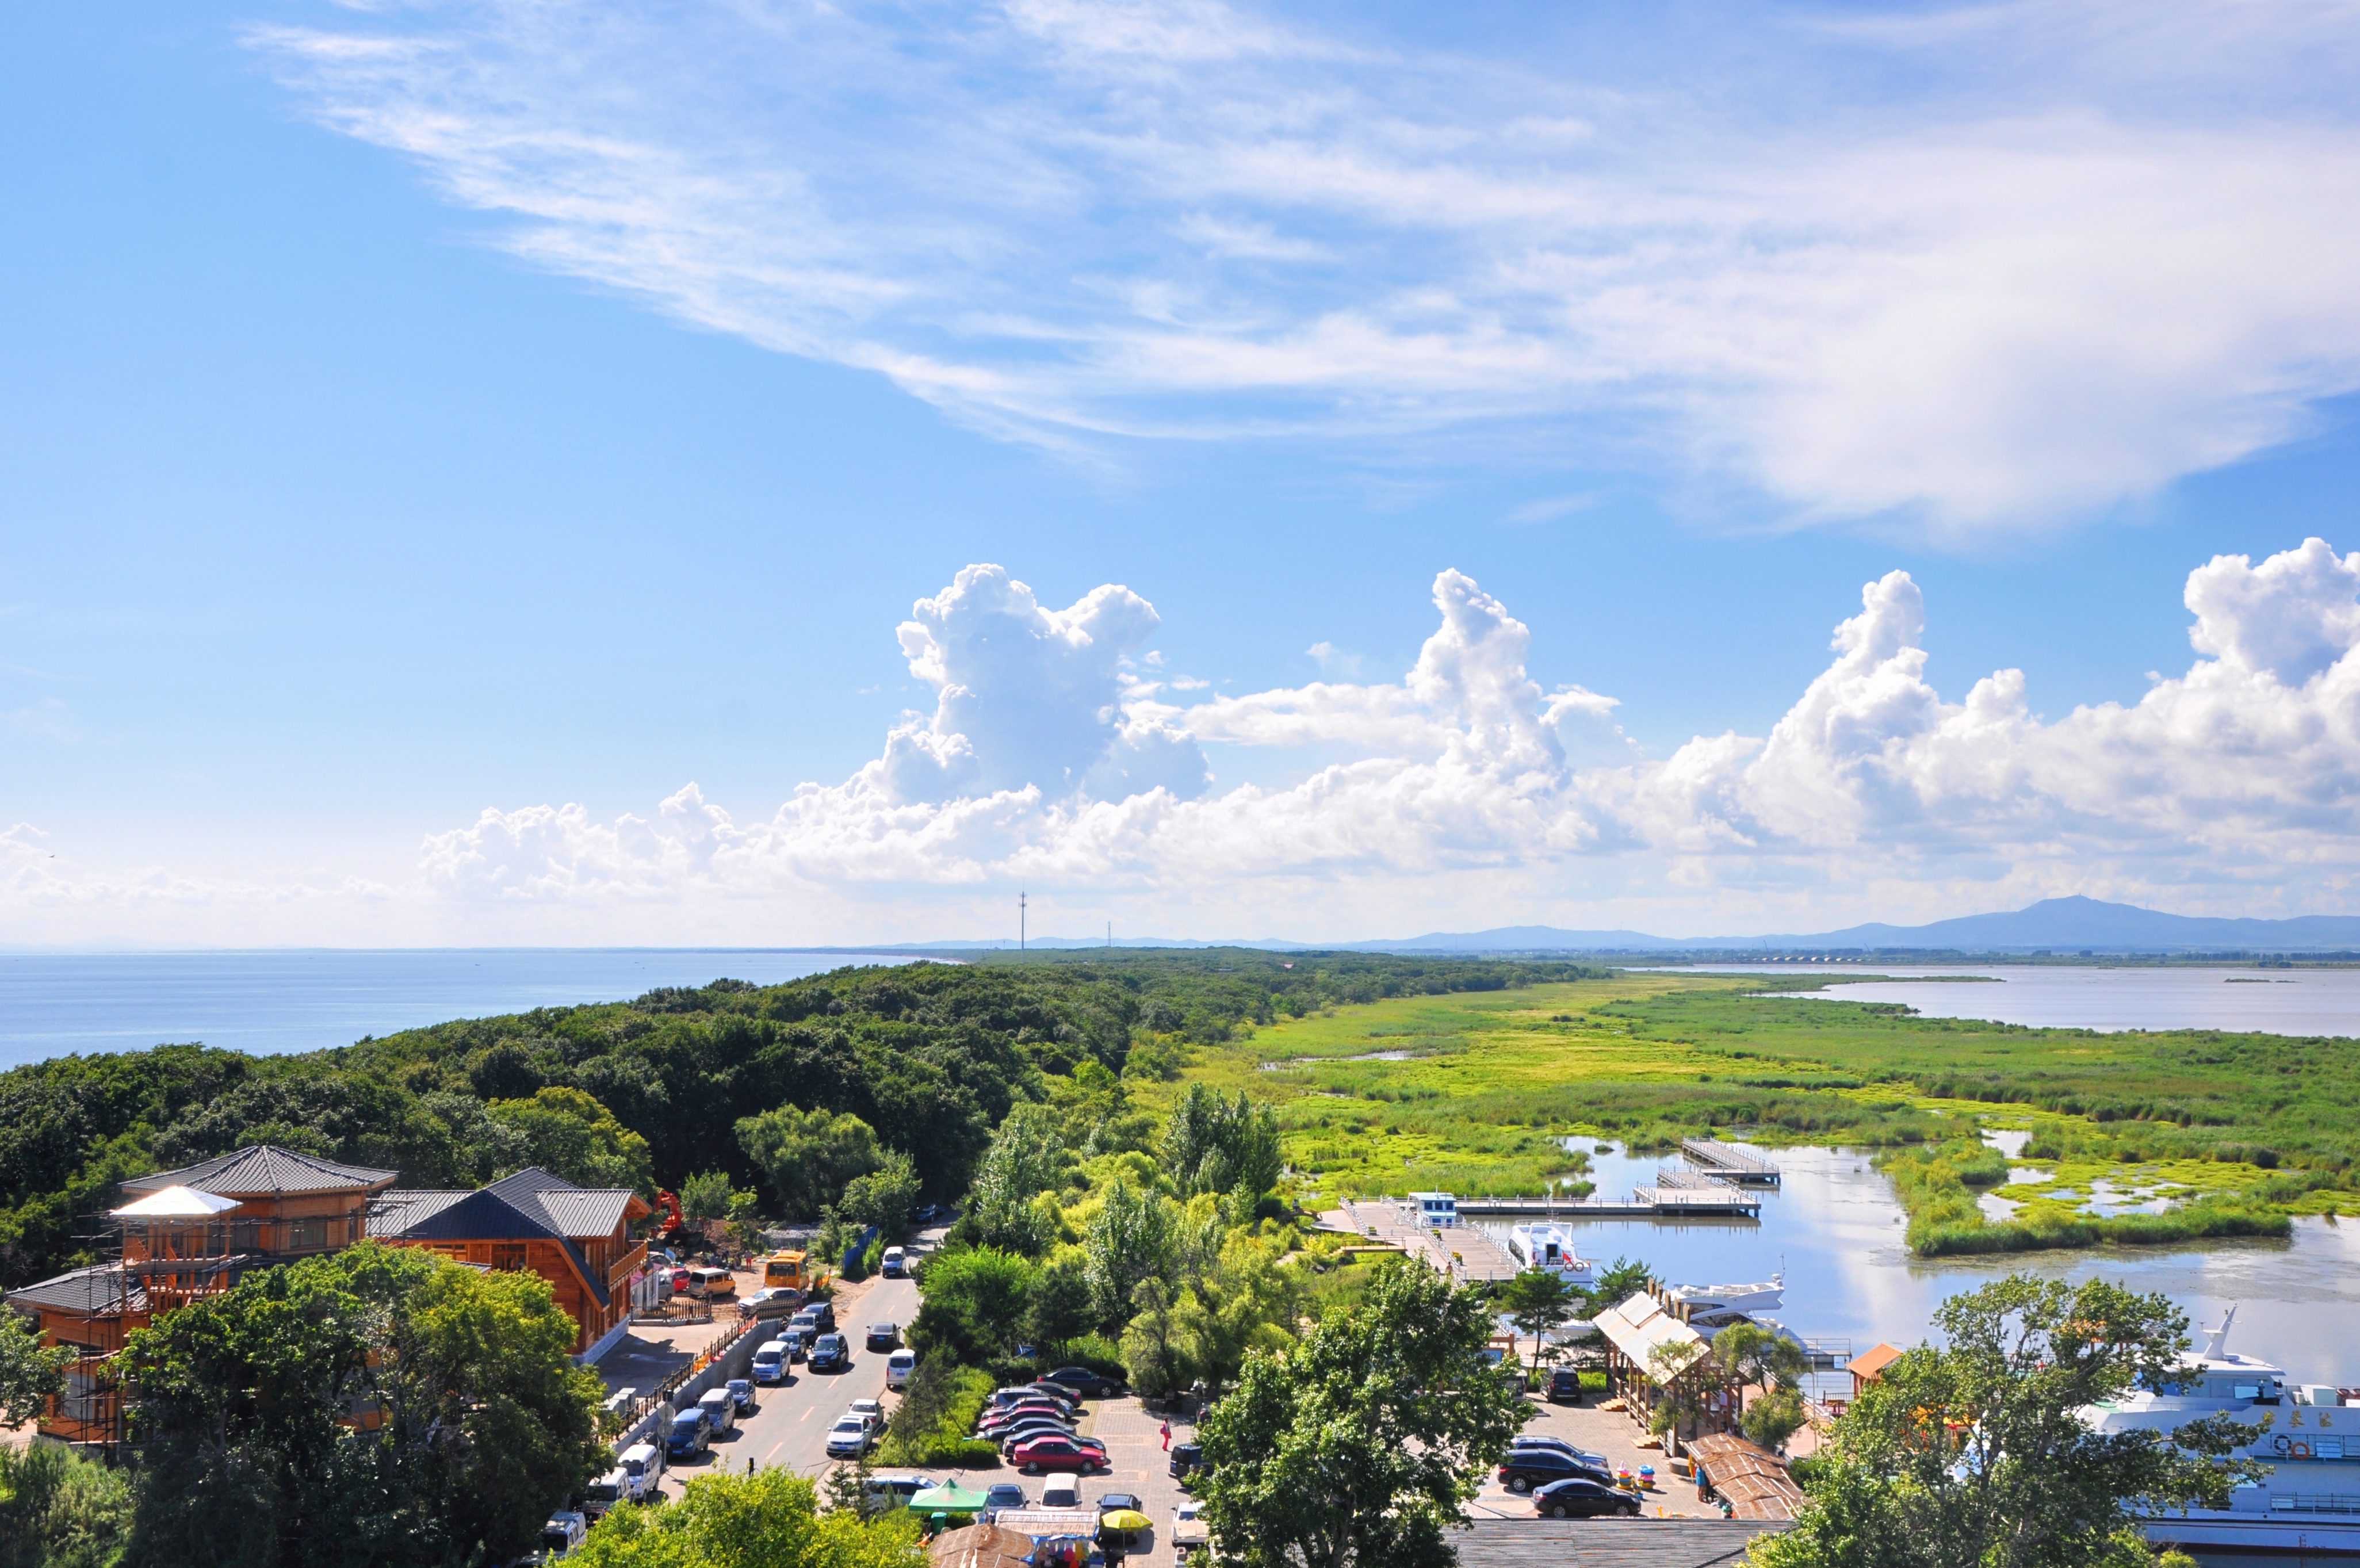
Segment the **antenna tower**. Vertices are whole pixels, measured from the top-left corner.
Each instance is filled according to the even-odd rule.
[[[1020,890],[1020,953],[1025,952],[1027,944],[1027,894]]]

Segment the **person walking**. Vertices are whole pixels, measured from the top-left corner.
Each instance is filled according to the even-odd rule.
[[[1170,1448],[1172,1433],[1172,1428],[1169,1419],[1165,1418],[1161,1426],[1162,1445],[1164,1451],[1168,1453]]]

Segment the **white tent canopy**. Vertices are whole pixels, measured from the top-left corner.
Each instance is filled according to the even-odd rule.
[[[240,1206],[239,1201],[184,1186],[171,1186],[160,1190],[134,1202],[110,1212],[111,1217],[129,1219],[207,1219]]]

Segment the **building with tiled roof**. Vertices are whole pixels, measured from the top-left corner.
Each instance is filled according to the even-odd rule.
[[[120,1409],[109,1365],[129,1333],[188,1300],[225,1289],[255,1268],[344,1247],[366,1234],[370,1206],[399,1177],[393,1171],[350,1166],[274,1146],[257,1146],[177,1168],[122,1181],[126,1201],[107,1215],[120,1243],[117,1258],[9,1291],[7,1305],[37,1321],[43,1343],[73,1349],[77,1360],[68,1367],[68,1391],[40,1421],[43,1432],[70,1442],[120,1442]]]
[[[628,1224],[652,1212],[647,1201],[629,1190],[584,1190],[536,1167],[473,1191],[400,1190],[388,1191],[372,1212],[367,1234],[391,1244],[421,1247],[456,1262],[497,1268],[531,1268],[552,1283],[559,1303],[578,1322],[577,1354],[586,1360],[601,1353],[628,1327],[631,1278],[646,1266],[646,1246],[628,1236]]]

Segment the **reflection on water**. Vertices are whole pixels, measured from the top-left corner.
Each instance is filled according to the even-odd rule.
[[[1904,1216],[1887,1181],[1870,1168],[1867,1155],[1822,1147],[1765,1151],[1785,1173],[1782,1188],[1763,1190],[1761,1220],[1581,1221],[1573,1229],[1581,1255],[1611,1263],[1620,1255],[1644,1260],[1659,1277],[1681,1284],[1760,1281],[1783,1269],[1786,1284],[1785,1323],[1812,1338],[1850,1338],[1859,1352],[1882,1340],[1907,1346],[1927,1336],[1931,1312],[1942,1299],[2011,1272],[2025,1271],[2077,1280],[2100,1276],[2138,1291],[2168,1293],[2197,1326],[2218,1321],[2227,1305],[2240,1305],[2233,1347],[2277,1360],[2300,1380],[2360,1387],[2360,1225],[2298,1219],[2293,1240],[2228,1240],[2180,1249],[2106,1248],[1938,1260],[1916,1259],[1904,1245]],[[1619,1198],[1651,1180],[1659,1162],[1655,1157],[1591,1153],[1599,1196]],[[1579,1148],[1598,1146],[1586,1138],[1568,1141]]]

